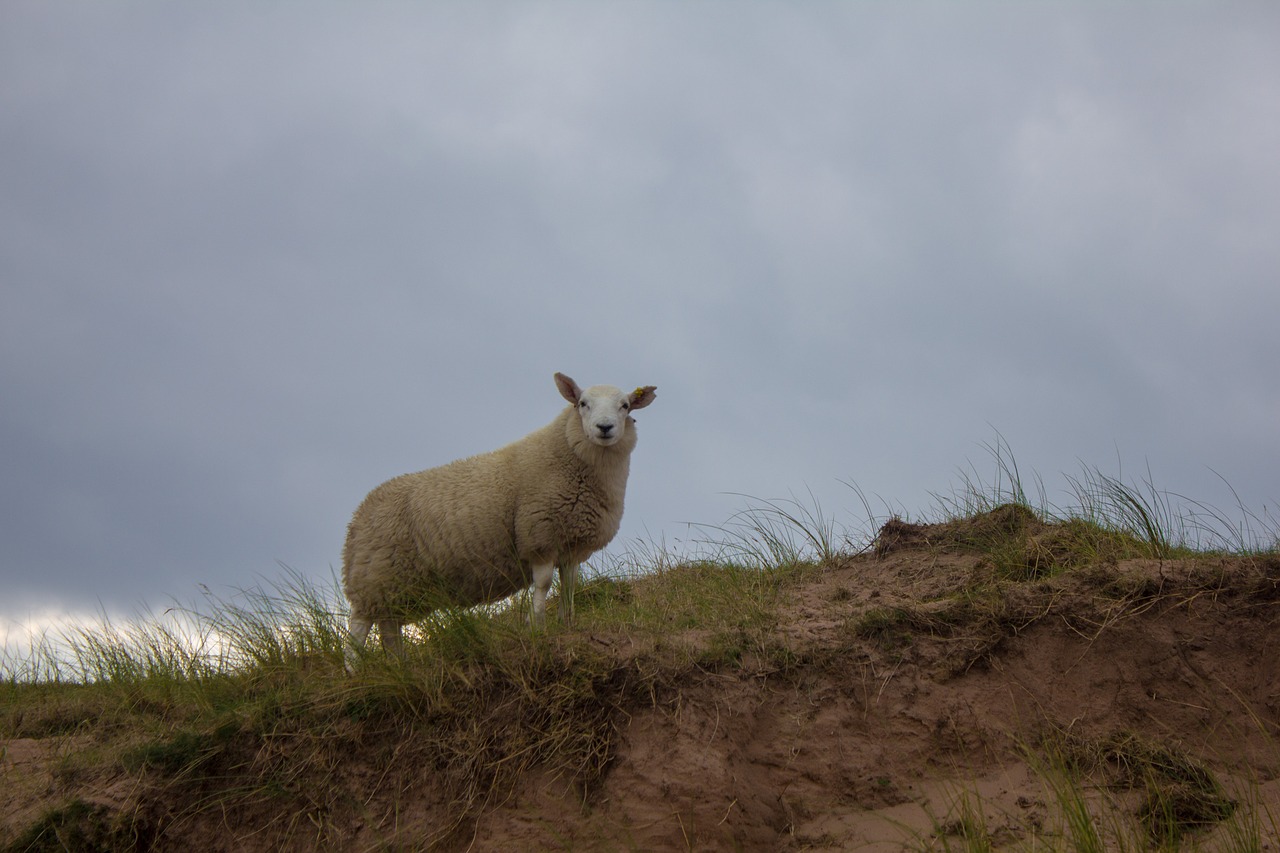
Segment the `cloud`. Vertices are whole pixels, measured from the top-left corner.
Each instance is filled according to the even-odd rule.
[[[622,538],[688,536],[684,521],[719,523],[741,504],[734,491],[770,498],[808,491],[837,513],[856,506],[844,479],[914,512],[1000,429],[1026,465],[1048,475],[1121,456],[1198,499],[1226,501],[1216,470],[1254,507],[1274,500],[1273,434],[1280,410],[1276,341],[1280,122],[1280,15],[1267,4],[1232,3],[1203,8],[713,4],[352,6],[138,4],[109,12],[56,3],[14,3],[0,37],[0,449],[5,578],[24,607],[182,597],[197,583],[247,585],[281,561],[320,577],[338,562],[345,522],[360,497],[381,479],[501,445],[548,421],[560,406],[549,376],[559,369],[586,383],[658,384],[660,402],[644,414]]]

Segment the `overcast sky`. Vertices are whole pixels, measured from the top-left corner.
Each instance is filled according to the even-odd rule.
[[[1273,513],[1280,487],[1280,3],[1092,3],[85,3],[6,0],[0,21],[0,630],[57,612],[130,611],[280,577],[279,562],[324,581],[339,567],[346,522],[366,491],[389,477],[498,447],[550,421],[563,405],[551,378],[559,370],[586,384],[658,385],[658,401],[643,412],[618,552],[637,540],[686,542],[689,522],[720,524],[754,497],[814,496],[842,523],[865,517],[851,481],[884,507],[924,513],[970,463],[985,476],[995,469],[983,445],[1003,435],[1024,474],[1039,472],[1053,501],[1065,499],[1059,475],[1093,465],[1219,506]]]

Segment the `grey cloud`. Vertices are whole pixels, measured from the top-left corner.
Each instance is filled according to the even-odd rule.
[[[493,447],[543,423],[560,407],[549,374],[562,369],[584,382],[658,384],[660,403],[646,411],[620,547],[633,536],[687,537],[684,521],[718,523],[741,502],[731,491],[776,497],[810,488],[834,512],[860,513],[842,478],[915,511],[1000,429],[1026,465],[1048,476],[1123,456],[1130,471],[1150,460],[1158,483],[1208,501],[1231,501],[1211,467],[1255,507],[1275,497],[1277,264],[1280,16],[1270,5],[1067,7],[711,4],[380,6],[139,3],[109,11],[56,3],[14,3],[0,32],[0,421],[5,576],[29,607],[186,596],[197,583],[244,585],[282,561],[319,577],[337,562],[346,518],[367,489],[388,476]]]

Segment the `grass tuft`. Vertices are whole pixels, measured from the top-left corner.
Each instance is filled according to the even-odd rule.
[[[748,506],[734,515],[723,525],[694,525],[710,534],[700,542],[712,560],[764,571],[816,563],[826,563],[849,551],[850,541],[833,517],[826,514],[811,490],[807,503],[794,497],[777,500],[763,500],[744,495],[737,495],[748,500]]]
[[[82,851],[146,849],[150,847],[148,834],[140,832],[139,828],[114,815],[108,807],[74,798],[64,804],[48,810],[22,833],[3,848],[4,853],[62,853],[66,851]]]

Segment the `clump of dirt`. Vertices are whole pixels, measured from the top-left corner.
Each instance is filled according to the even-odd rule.
[[[777,618],[763,629],[739,628],[733,655],[722,653],[728,633],[681,627],[657,638],[598,631],[564,632],[525,682],[502,682],[479,667],[471,678],[487,709],[450,741],[466,755],[444,755],[421,742],[429,727],[464,723],[409,719],[412,702],[354,703],[319,731],[307,731],[304,713],[265,729],[227,728],[124,752],[128,761],[68,762],[70,753],[101,748],[90,725],[4,741],[0,758],[0,843],[4,850],[57,849],[78,838],[86,849],[198,848],[203,850],[416,849],[895,849],[928,846],[947,834],[981,833],[994,849],[1024,849],[1029,839],[1063,834],[1060,779],[1092,779],[1079,795],[1091,807],[1103,799],[1129,816],[1153,846],[1192,839],[1206,847],[1246,804],[1262,816],[1264,838],[1280,814],[1280,672],[1276,660],[1280,559],[1196,556],[1175,561],[1138,558],[1085,528],[1047,524],[1013,505],[961,522],[924,526],[891,519],[880,532],[874,551],[796,570],[780,594]],[[624,606],[646,581],[634,578],[588,595],[594,607]]]
[[[1005,504],[984,513],[943,523],[925,524],[909,523],[895,516],[883,524],[874,542],[874,550],[877,556],[882,558],[895,551],[926,548],[962,552],[971,552],[988,549],[993,543],[1024,534],[1030,535],[1042,532],[1046,527],[1030,509],[1018,504]]]
[[[1025,581],[1048,577],[1058,572],[1098,564],[1113,565],[1120,560],[1159,556],[1156,548],[1127,534],[1104,529],[1078,518],[1059,522],[1045,522],[1024,505],[1004,504],[984,513],[939,524],[913,524],[894,517],[883,525],[873,544],[875,554],[882,558],[898,550],[925,548],[952,553],[985,555],[993,571],[1010,580]]]

